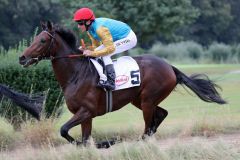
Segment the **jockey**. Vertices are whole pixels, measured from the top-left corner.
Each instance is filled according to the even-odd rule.
[[[100,79],[98,85],[109,90],[115,90],[115,77],[116,77],[111,56],[128,50],[136,46],[137,42],[137,39],[135,34],[129,26],[123,22],[107,18],[96,18],[92,10],[88,8],[82,8],[77,10],[74,14],[73,20],[78,23],[78,28],[80,28],[83,32],[87,31],[87,33],[92,43],[92,46],[88,47],[89,48],[83,52],[84,56],[97,57],[101,57],[103,61],[106,68],[107,80]]]

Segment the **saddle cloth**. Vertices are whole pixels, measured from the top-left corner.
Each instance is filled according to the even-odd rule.
[[[115,90],[119,90],[137,86],[140,86],[141,81],[139,67],[135,60],[131,57],[127,56],[122,56],[113,62],[116,75],[115,84],[116,87]],[[100,79],[105,79],[106,81],[106,76],[107,75],[103,74],[103,68],[95,59],[91,59],[91,61],[94,65],[100,77]]]

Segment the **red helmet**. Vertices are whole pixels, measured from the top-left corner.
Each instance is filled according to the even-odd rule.
[[[92,10],[88,8],[80,8],[82,9],[78,9],[74,14],[74,16],[73,20],[75,21],[88,20],[94,20],[95,18],[94,14]]]

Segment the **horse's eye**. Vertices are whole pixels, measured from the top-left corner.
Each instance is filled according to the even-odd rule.
[[[45,39],[41,39],[40,41],[41,43],[45,43],[47,41]]]

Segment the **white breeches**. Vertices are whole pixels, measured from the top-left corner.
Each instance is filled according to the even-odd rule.
[[[131,30],[128,35],[128,36],[122,39],[118,40],[114,42],[115,50],[113,53],[102,57],[103,60],[105,65],[113,64],[111,57],[112,56],[116,54],[121,53],[130,49],[136,46],[137,42],[137,38],[134,32]],[[100,50],[104,48],[104,45],[101,45],[94,50]]]

